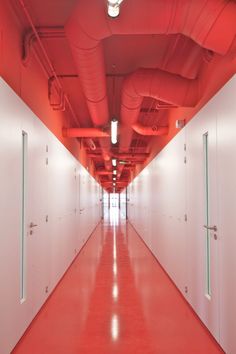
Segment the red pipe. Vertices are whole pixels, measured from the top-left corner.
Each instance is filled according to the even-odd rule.
[[[167,135],[168,133],[168,127],[163,127],[151,126],[153,127],[145,126],[141,125],[143,124],[137,123],[132,125],[132,129],[136,132],[141,135],[148,136],[158,136]]]
[[[63,128],[62,132],[64,137],[79,138],[106,138],[110,136],[109,133],[103,131],[103,130],[96,128]]]
[[[117,154],[114,154],[114,157],[121,160],[129,160],[142,159],[146,159],[149,155],[149,153],[134,153],[136,154],[128,153],[121,153]]]
[[[105,165],[108,170],[110,169],[110,162],[109,164],[110,158],[110,154],[109,152],[107,139],[104,142],[104,138],[108,138],[110,137],[109,133],[103,131],[103,130],[96,128],[63,128],[63,136],[67,137],[76,138],[100,138],[99,142],[102,149],[102,156],[105,162]]]
[[[102,170],[100,171],[96,171],[97,175],[107,175],[105,176],[110,175],[114,174],[113,173],[112,171]]]
[[[128,181],[115,181],[117,182],[109,181],[105,181],[101,183],[104,185],[113,185],[113,183],[116,183],[116,185],[126,185],[126,184],[130,182]]]
[[[62,91],[64,95],[64,98],[75,122],[77,122],[77,117],[69,100],[67,96],[63,91],[62,85],[61,84],[56,73],[52,63],[41,40],[36,28],[34,24],[30,14],[23,0],[18,0],[19,3],[22,8],[27,19],[32,29],[32,31],[34,35],[38,42],[42,52],[49,67],[50,73],[49,77],[53,76],[54,77],[60,91]],[[37,54],[35,50],[34,53],[39,61],[41,66],[43,67],[43,65],[40,61],[39,57],[37,57]],[[44,67],[44,71],[48,72],[46,71]]]
[[[120,186],[119,187],[127,185],[130,181],[117,181],[116,184],[116,186]],[[102,182],[102,185],[105,185],[106,187],[111,186],[113,186],[113,182]]]
[[[65,34],[64,29],[63,27],[37,27],[36,30],[40,39],[43,38],[49,39],[54,38],[65,38]],[[23,56],[22,60],[25,65],[27,66],[31,48],[36,38],[34,31],[30,30],[32,31],[27,32],[24,38]]]

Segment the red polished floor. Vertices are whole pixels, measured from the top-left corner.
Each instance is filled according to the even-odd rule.
[[[13,353],[32,354],[134,354],[211,354],[223,352],[192,311],[150,252],[145,246],[130,224],[118,219],[118,215],[113,213],[104,223],[99,225],[79,255],[18,344]]]

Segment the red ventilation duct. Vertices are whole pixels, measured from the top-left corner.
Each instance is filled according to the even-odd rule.
[[[124,119],[125,122],[135,123],[137,120],[137,109],[139,111],[144,97],[150,97],[178,106],[192,107],[196,105],[199,99],[198,88],[198,84],[197,80],[185,79],[178,75],[168,73],[158,69],[139,69],[127,77],[123,85],[122,102],[122,116],[126,113],[126,107],[129,111],[129,118]]]
[[[132,129],[137,133],[141,135],[148,136],[159,136],[168,134],[168,127],[164,127],[150,126],[152,127],[146,126],[141,125],[143,124],[137,123],[132,125]]]
[[[143,34],[176,34],[180,33],[190,38],[203,47],[222,55],[227,53],[235,36],[236,7],[233,1],[221,0],[157,0],[132,0],[124,1],[119,19],[110,19],[107,14],[104,0],[91,1],[78,1],[74,10],[65,28],[83,89],[94,126],[99,127],[106,125],[109,119],[104,60],[102,44],[102,40],[112,35]],[[163,78],[164,88],[156,82],[159,93],[157,97],[162,98],[168,102],[189,105],[197,104],[192,90],[188,88],[193,85],[182,81],[181,77],[171,76],[157,71],[156,78]],[[140,105],[140,97],[126,98],[122,107],[126,107],[130,114],[130,106],[126,106],[128,100],[134,109],[133,113],[137,118],[137,110]],[[153,85],[146,76],[143,82],[145,90],[140,89],[143,94],[154,93]],[[165,83],[166,79],[174,83],[175,91],[171,89],[170,95],[166,90],[171,88]],[[104,138],[101,142],[102,150],[108,152],[108,143]],[[122,113],[122,119],[135,122],[133,117],[131,118]],[[130,141],[130,131],[126,131],[128,138],[125,144]],[[188,97],[183,99],[184,91]],[[137,81],[140,74],[136,73]],[[149,82],[149,86],[145,85]]]
[[[158,69],[140,69],[129,75],[124,82],[122,92],[121,115],[121,121],[127,131],[126,134],[121,134],[120,143],[120,151],[124,152],[129,150],[132,137],[131,125],[134,130],[140,134],[145,135],[145,131],[149,135],[161,135],[159,134],[153,134],[151,127],[145,128],[137,124],[138,117],[142,103],[144,97],[151,97],[157,100],[160,100],[178,106],[192,107],[197,104],[199,99],[198,86],[198,81],[187,79],[175,74],[168,73]]]

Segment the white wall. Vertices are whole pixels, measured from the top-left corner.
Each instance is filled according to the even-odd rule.
[[[124,189],[120,194],[120,211],[122,218],[126,218],[126,189]]]
[[[100,188],[96,182],[72,155],[65,148],[7,85],[4,81],[0,80],[0,212],[0,350],[1,354],[6,354],[10,352],[38,311],[100,220],[101,215]],[[20,303],[20,245],[22,186],[21,172],[22,168],[22,130],[28,133],[26,214],[25,257],[25,301]],[[36,225],[31,236],[29,225],[30,221]]]
[[[236,77],[234,77],[163,150],[152,162],[133,182],[129,187],[129,219],[136,229],[185,297],[227,353],[236,354],[236,339],[235,335],[236,321],[236,239],[235,235],[236,225],[236,102],[235,98],[236,86]],[[211,248],[210,263],[212,292],[211,297],[206,296],[206,232],[203,226],[205,222],[204,160],[203,149],[203,136],[207,131],[209,139],[209,203],[210,217],[209,224],[217,226],[216,241],[214,237],[215,232],[210,232],[210,244]],[[186,156],[188,163],[183,163]]]

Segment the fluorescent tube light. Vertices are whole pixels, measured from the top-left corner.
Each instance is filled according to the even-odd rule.
[[[123,0],[108,0],[107,7],[108,11],[108,15],[113,18],[115,18],[119,16],[120,10],[120,4],[121,4]]]
[[[117,143],[118,127],[118,121],[115,119],[114,118],[111,122],[111,140],[112,144],[116,144]]]

